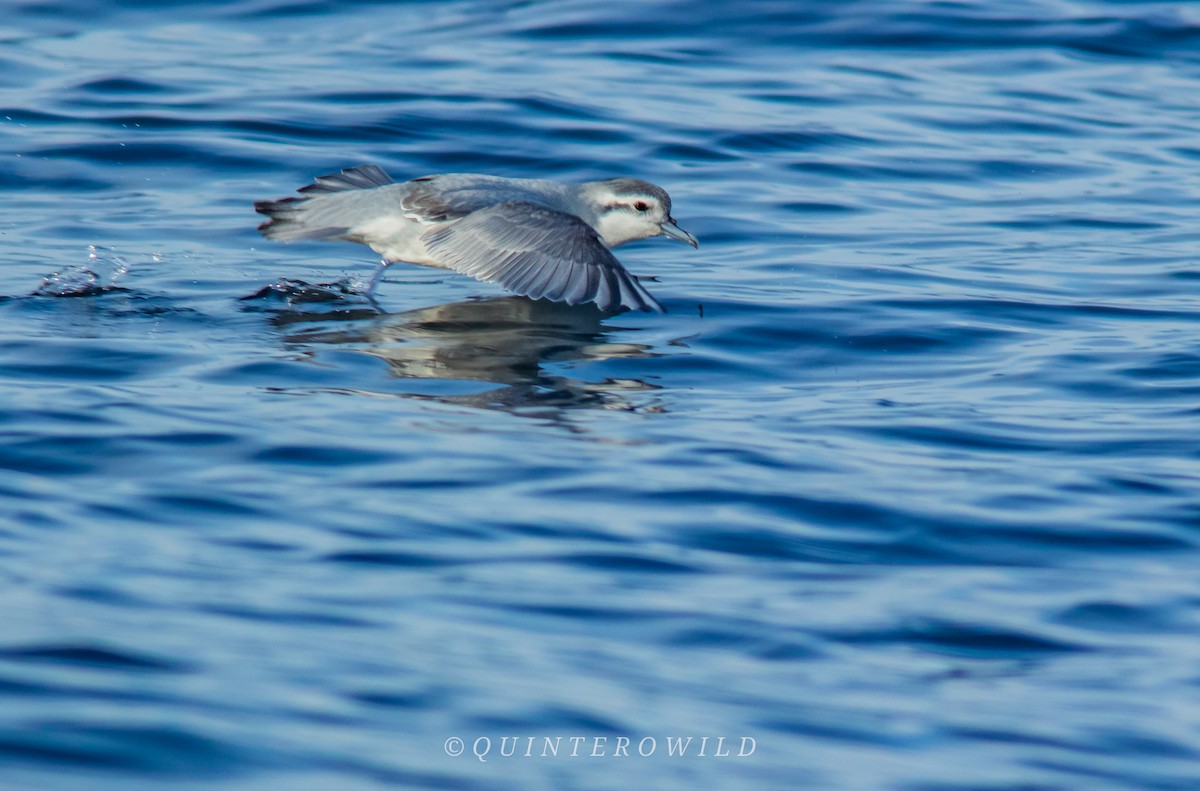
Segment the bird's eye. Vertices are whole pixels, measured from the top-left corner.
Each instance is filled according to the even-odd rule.
[[[634,203],[634,208],[639,212],[644,212],[649,210],[649,205],[644,201],[638,201]]]

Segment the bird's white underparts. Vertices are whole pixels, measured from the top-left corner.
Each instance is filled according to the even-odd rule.
[[[370,294],[387,266],[399,261],[456,271],[498,285],[521,296],[573,304],[593,303],[609,313],[626,309],[662,312],[662,306],[614,256],[611,249],[645,237],[664,236],[698,246],[696,238],[679,227],[671,214],[671,199],[664,189],[639,179],[619,178],[576,184],[459,173],[424,176],[396,184],[380,166],[368,165],[321,177],[299,190],[299,196],[255,203],[256,211],[271,218],[258,228],[268,238],[288,242],[306,240],[344,240],[366,244],[383,258],[367,290]]]

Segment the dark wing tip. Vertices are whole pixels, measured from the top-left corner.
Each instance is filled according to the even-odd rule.
[[[292,222],[291,215],[295,214],[295,204],[304,200],[299,198],[289,197],[284,199],[255,201],[253,205],[256,212],[270,218],[258,226],[257,230],[268,238],[276,238],[280,233],[281,228]]]
[[[394,183],[393,179],[379,166],[371,164],[362,166],[342,169],[339,173],[328,174],[316,178],[313,183],[300,188],[298,192],[306,195],[327,193],[361,189],[368,189]]]
[[[616,271],[619,284],[619,293],[614,297],[618,305],[631,309],[650,313],[654,312],[661,313],[667,312],[662,306],[640,283],[636,276],[622,268]]]

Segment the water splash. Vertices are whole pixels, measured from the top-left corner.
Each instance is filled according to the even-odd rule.
[[[294,304],[336,302],[357,298],[370,301],[370,297],[363,294],[359,288],[361,279],[348,277],[333,282],[312,284],[302,280],[287,278],[279,278],[276,282],[266,285],[254,293],[241,297],[241,301],[266,300]]]
[[[66,268],[45,276],[41,284],[31,294],[35,296],[70,297],[86,297],[127,290],[117,285],[118,281],[130,271],[131,265],[127,259],[112,248],[100,248],[95,245],[89,245],[89,253],[86,263]],[[151,258],[156,263],[162,259],[155,253]]]

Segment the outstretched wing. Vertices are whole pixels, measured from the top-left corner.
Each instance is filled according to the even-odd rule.
[[[533,203],[522,201],[510,201],[474,211],[459,221],[426,232],[422,239],[430,255],[447,267],[484,281],[496,282],[508,290],[535,299],[544,298],[574,305],[591,302],[607,312],[623,308],[663,312],[663,308],[619,262],[602,242],[594,229],[575,216]]]

